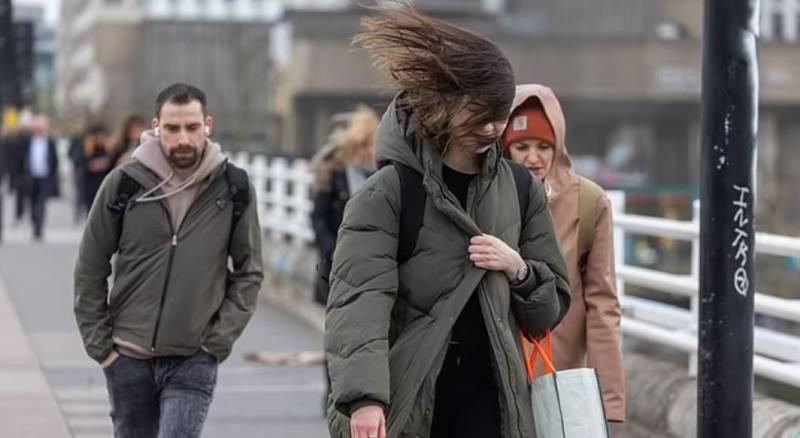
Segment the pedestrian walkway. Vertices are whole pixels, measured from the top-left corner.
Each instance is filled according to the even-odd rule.
[[[48,437],[59,438],[66,438],[70,436],[69,432],[36,356],[31,348],[3,284],[0,278],[0,354],[0,438]]]
[[[65,200],[55,199],[47,203],[45,231],[44,240],[49,243],[78,243],[82,232],[82,224],[76,224],[74,207]],[[31,243],[32,237],[31,220],[27,209],[22,219],[18,221],[14,218],[15,206],[15,195],[3,193],[2,200],[4,204],[0,211],[4,215],[3,222],[3,238],[0,244]],[[5,190],[5,185],[0,190]]]
[[[72,224],[72,211],[65,202],[54,202],[49,206],[51,215],[43,243],[32,243],[28,222],[7,229],[6,238],[0,248],[0,288],[0,432],[0,438],[101,438],[110,438],[112,431],[104,376],[100,367],[85,355],[72,312],[72,273],[81,229]],[[279,366],[253,363],[245,360],[246,354],[256,352],[317,352],[323,347],[321,334],[262,301],[257,311],[229,359],[220,368],[217,388],[203,438],[328,437],[322,413],[323,376],[321,367],[317,365]]]

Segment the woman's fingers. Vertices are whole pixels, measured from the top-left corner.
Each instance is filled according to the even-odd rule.
[[[491,254],[471,254],[470,256],[470,260],[475,263],[489,263],[497,261],[498,259],[495,255]]]
[[[385,417],[384,417],[381,422],[379,434],[379,438],[387,438],[386,428]]]

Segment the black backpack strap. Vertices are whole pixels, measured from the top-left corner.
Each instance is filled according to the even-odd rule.
[[[529,170],[522,166],[510,160],[506,160],[509,164],[514,178],[519,202],[522,225],[524,228],[530,202],[530,190],[533,180],[533,178]]]
[[[115,198],[107,205],[108,209],[120,215],[124,215],[125,212],[134,195],[142,188],[141,184],[125,172],[122,171]]]
[[[427,195],[422,184],[423,176],[413,168],[405,164],[395,161],[391,161],[382,165],[391,164],[395,169],[399,177],[401,189],[401,205],[399,223],[399,238],[397,254],[398,265],[405,263],[410,258],[415,248],[420,229],[422,226],[425,206]]]
[[[246,171],[229,162],[226,165],[224,174],[228,185],[231,200],[233,204],[233,220],[231,226],[231,236],[239,221],[244,214],[250,202],[250,193],[249,178]]]

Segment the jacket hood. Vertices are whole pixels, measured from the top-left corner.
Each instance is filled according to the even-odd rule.
[[[524,103],[530,99],[539,99],[554,131],[556,140],[554,157],[552,166],[545,178],[547,184],[550,189],[550,199],[553,200],[569,189],[573,185],[578,183],[577,177],[572,170],[572,165],[566,144],[566,126],[564,114],[560,104],[551,88],[538,84],[526,84],[517,86],[511,113]]]
[[[409,166],[422,174],[431,173],[441,180],[441,172],[442,156],[439,148],[425,140],[420,138],[417,134],[420,128],[420,122],[416,115],[412,112],[399,106],[397,101],[403,97],[399,94],[392,101],[383,116],[377,130],[376,139],[376,162],[381,163],[396,161]],[[486,153],[481,174],[485,176],[491,176],[496,172],[498,163],[502,158],[500,142],[498,140]]]
[[[471,235],[483,234],[473,219],[464,211],[456,197],[447,188],[442,175],[443,159],[440,148],[418,135],[420,123],[416,115],[411,111],[403,108],[398,102],[402,95],[394,99],[385,112],[379,125],[376,137],[376,161],[380,164],[394,161],[407,165],[423,175],[423,186],[426,192],[437,208],[453,220],[455,224]],[[481,170],[476,180],[476,196],[480,196],[487,191],[498,172],[502,160],[501,143],[497,140],[485,154]]]
[[[152,130],[146,130],[141,137],[141,145],[134,151],[132,158],[139,161],[146,167],[152,171],[161,179],[161,183],[140,197],[137,202],[155,201],[173,196],[203,181],[211,175],[226,159],[219,144],[208,139],[199,164],[193,173],[185,175],[171,166],[163,152],[159,139]],[[152,192],[166,185],[163,195],[148,197]]]
[[[376,159],[378,163],[396,161],[411,167],[424,175],[421,148],[415,134],[418,128],[418,120],[407,111],[399,109],[397,103],[397,97],[394,98],[383,115],[377,129],[376,138]]]

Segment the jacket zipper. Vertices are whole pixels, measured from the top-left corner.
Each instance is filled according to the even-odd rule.
[[[170,244],[170,251],[167,270],[161,295],[158,313],[151,344],[151,352],[155,352],[159,328],[161,323],[168,285],[170,280],[175,251],[177,244],[177,234],[173,228],[172,221],[169,212],[163,204],[161,204],[166,214],[172,236]]]
[[[166,276],[162,290],[155,328],[154,329],[150,348],[151,352],[155,352],[161,320],[162,319],[166,296],[174,260],[175,252],[178,242],[177,233],[172,224],[171,216],[167,207],[161,202],[161,207],[164,212],[170,227],[170,231],[172,236],[170,244],[170,252]],[[199,198],[213,187],[209,186],[197,197],[190,207],[183,222],[186,222],[186,219],[193,210]]]

